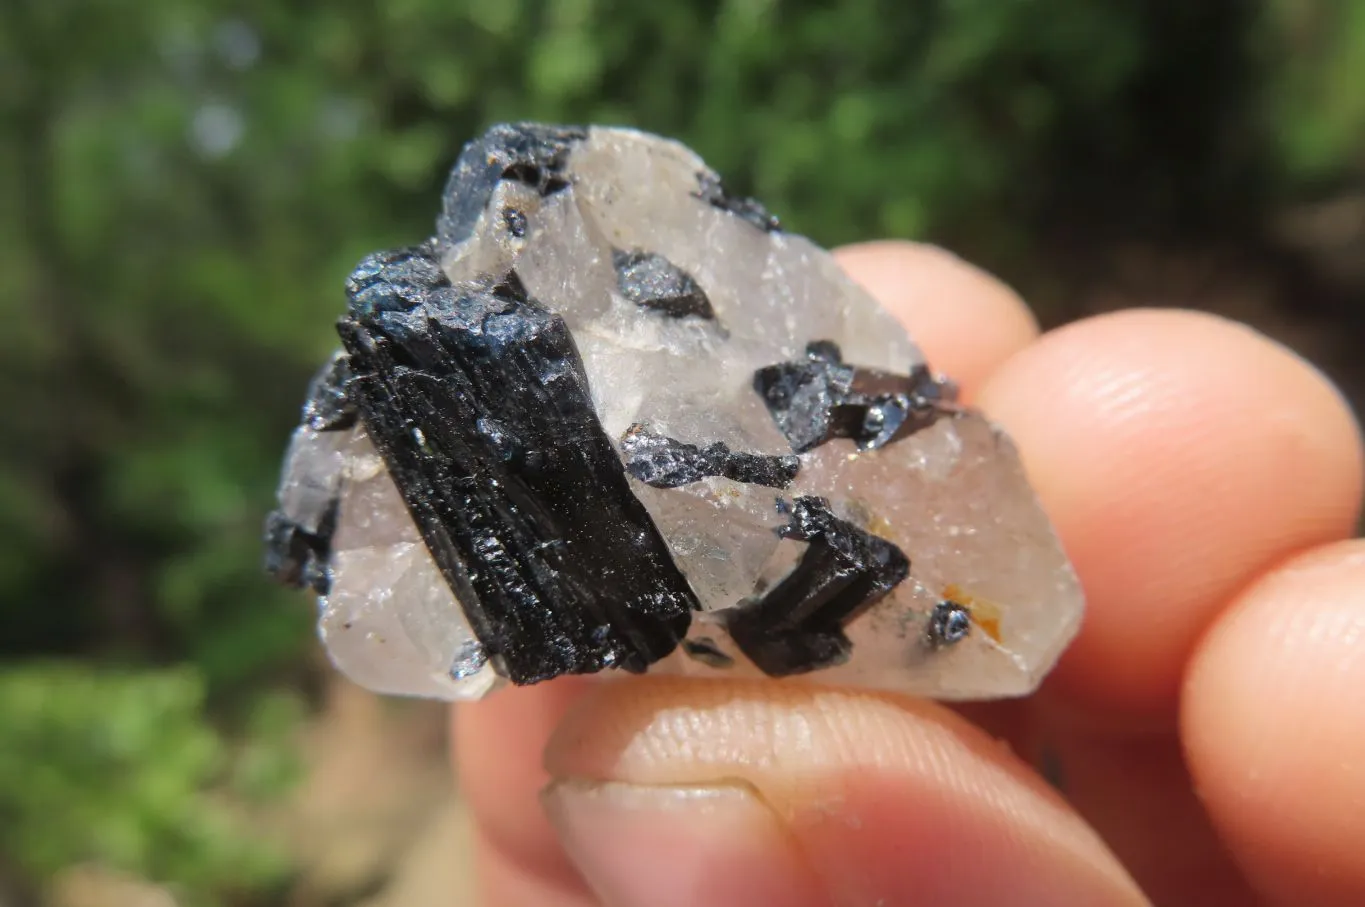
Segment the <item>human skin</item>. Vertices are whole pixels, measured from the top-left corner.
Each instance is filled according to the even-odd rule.
[[[904,322],[936,368],[958,379],[967,398],[1008,430],[1086,588],[1088,609],[1081,633],[1039,692],[1027,699],[955,708],[905,697],[796,683],[639,678],[612,683],[570,677],[454,709],[454,758],[476,825],[484,907],[749,907],[937,907],[941,905],[1271,905],[1329,907],[1365,904],[1365,545],[1351,540],[1362,492],[1361,435],[1346,403],[1318,372],[1286,349],[1241,325],[1185,310],[1136,310],[1087,319],[1041,336],[1024,302],[997,280],[938,249],[886,241],[838,250],[844,268]]]

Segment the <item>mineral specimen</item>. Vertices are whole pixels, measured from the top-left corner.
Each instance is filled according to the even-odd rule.
[[[364,259],[346,283],[351,306],[338,325],[342,348],[313,381],[284,466],[277,509],[266,522],[267,567],[279,580],[320,594],[320,636],[341,671],[380,692],[454,699],[480,697],[498,685],[614,669],[731,676],[798,676],[952,699],[1003,697],[1032,691],[1077,630],[1084,603],[1075,577],[1027,483],[1010,441],[976,412],[956,404],[953,384],[934,374],[900,325],[842,273],[830,255],[788,232],[757,201],[731,196],[699,158],[676,143],[624,129],[498,125],[464,149],[447,184],[433,239]]]

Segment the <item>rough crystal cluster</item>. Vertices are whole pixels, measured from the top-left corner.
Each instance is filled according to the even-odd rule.
[[[278,507],[267,523],[268,568],[280,579],[320,595],[320,633],[335,664],[351,678],[376,691],[452,699],[480,697],[504,681],[527,684],[570,673],[659,671],[696,675],[800,676],[950,699],[1007,697],[1032,691],[1074,634],[1084,605],[1077,581],[1006,437],[978,414],[955,404],[953,385],[931,371],[904,329],[808,240],[785,232],[757,201],[730,196],[698,156],[676,143],[627,129],[497,126],[465,148],[449,179],[434,237],[416,246],[368,256],[348,280],[349,310],[337,325],[343,347],[314,380],[285,462]]]

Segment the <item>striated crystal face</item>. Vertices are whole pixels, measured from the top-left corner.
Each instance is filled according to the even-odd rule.
[[[955,405],[952,383],[932,373],[904,329],[807,239],[786,233],[756,201],[731,197],[699,158],[676,143],[625,129],[499,126],[466,147],[449,180],[435,236],[421,245],[367,257],[347,282],[351,308],[338,327],[344,347],[315,380],[286,460],[277,509],[267,524],[268,567],[282,580],[319,593],[323,641],[340,670],[380,692],[456,699],[482,696],[501,682],[532,683],[565,673],[658,671],[700,676],[795,676],[959,700],[1022,695],[1034,689],[1078,629],[1084,602],[1076,579],[1006,437],[977,413]]]

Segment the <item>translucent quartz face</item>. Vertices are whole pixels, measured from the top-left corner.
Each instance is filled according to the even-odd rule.
[[[387,297],[439,312],[464,286],[519,299],[517,311],[547,312],[566,328],[577,360],[544,381],[578,381],[592,436],[621,464],[626,480],[599,494],[626,495],[683,579],[687,607],[655,622],[677,636],[641,670],[697,676],[787,676],[951,699],[983,699],[1026,694],[1035,688],[1079,628],[1084,603],[1078,582],[1006,436],[977,413],[954,406],[904,329],[809,240],[775,229],[755,203],[725,197],[702,161],[679,144],[629,130],[589,128],[560,141],[548,162],[509,139],[483,139],[488,168],[468,150],[448,188],[441,237],[425,249],[439,276],[380,271]],[[545,447],[550,464],[563,463],[574,438],[524,441],[505,472],[481,470],[458,456],[419,491],[407,486],[424,451],[445,456],[450,446],[409,416],[403,437],[373,419],[373,399],[339,379],[334,390],[360,410],[339,429],[308,421],[296,431],[280,489],[282,525],[296,528],[327,576],[319,629],[332,659],[351,679],[380,692],[450,699],[482,697],[527,658],[502,630],[538,608],[557,608],[553,578],[576,564],[596,564],[591,533],[575,535],[572,520],[594,518],[557,502],[522,559],[525,582],[543,590],[496,616],[480,547],[433,523],[423,495],[443,495],[441,481],[495,497],[489,513],[534,511],[526,497],[497,497]],[[589,572],[581,639],[608,639],[645,604],[610,601],[613,577]],[[519,430],[491,417],[446,429],[492,449]],[[540,566],[533,552],[562,543],[555,533],[579,542],[578,556]],[[382,334],[364,291],[353,295],[352,317]],[[354,369],[379,380],[364,349],[350,341]],[[495,358],[534,333],[519,322],[515,342],[498,337]],[[485,338],[492,330],[488,316],[458,328]],[[425,446],[403,460],[413,430]],[[384,431],[381,458],[367,434]],[[520,379],[508,378],[506,394],[522,394]]]
[[[435,565],[384,464],[362,426],[322,433],[303,425],[296,430],[287,459],[280,495],[282,502],[334,491],[339,502],[331,545],[331,586],[319,600],[319,632],[333,661],[350,679],[377,692],[443,699],[479,698],[493,688],[498,680],[451,589]]]

